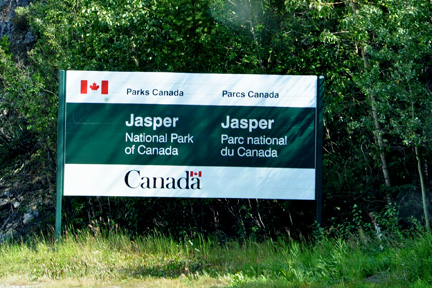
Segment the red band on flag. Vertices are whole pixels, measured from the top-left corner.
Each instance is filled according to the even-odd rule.
[[[81,94],[87,94],[87,90],[88,82],[87,80],[81,80]]]
[[[102,86],[101,94],[108,94],[108,82],[107,80],[103,80],[102,83],[101,87]]]

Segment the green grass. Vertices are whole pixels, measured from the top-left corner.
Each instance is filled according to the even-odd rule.
[[[46,287],[229,287],[432,287],[432,238],[430,234],[390,241],[352,240],[324,240],[311,244],[301,243],[290,240],[270,240],[259,242],[250,240],[242,243],[230,242],[220,245],[215,239],[200,237],[179,242],[167,237],[156,235],[131,239],[123,233],[103,235],[94,235],[88,232],[66,233],[59,244],[55,245],[49,240],[39,238],[29,242],[18,243],[14,242],[0,244],[0,283],[19,285],[42,285]]]

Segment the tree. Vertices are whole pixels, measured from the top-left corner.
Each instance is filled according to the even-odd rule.
[[[413,148],[416,160],[421,190],[426,230],[430,230],[430,224],[427,207],[427,193],[422,168],[422,158],[419,150],[426,150],[429,142],[425,127],[428,122],[432,104],[430,100],[431,93],[427,88],[424,78],[432,46],[431,37],[432,30],[431,19],[431,5],[425,1],[408,1],[398,2],[383,0],[370,4],[366,3],[358,7],[357,3],[351,1],[353,12],[352,16],[347,18],[347,25],[361,49],[361,54],[364,61],[364,71],[355,78],[357,83],[364,93],[368,95],[375,124],[376,134],[381,156],[386,184],[390,186],[388,167],[384,154],[384,132],[397,137],[405,145]]]

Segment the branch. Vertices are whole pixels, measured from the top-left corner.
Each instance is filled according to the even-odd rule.
[[[333,6],[338,5],[345,4],[344,2],[340,2],[324,3],[319,2],[316,4],[318,4],[322,6]]]

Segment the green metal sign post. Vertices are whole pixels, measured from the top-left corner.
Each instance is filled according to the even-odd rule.
[[[317,96],[316,119],[315,123],[316,125],[315,129],[316,137],[315,135],[316,142],[316,146],[315,150],[316,156],[315,155],[316,175],[316,210],[316,220],[318,224],[322,225],[322,201],[323,203],[322,194],[322,174],[323,164],[322,166],[323,154],[322,150],[323,144],[323,130],[324,108],[324,77],[320,76],[317,80]]]
[[[65,115],[65,105],[66,83],[66,71],[60,71],[59,76],[59,93],[58,112],[57,151],[57,166],[56,183],[57,181],[56,190],[56,224],[55,222],[56,236],[57,240],[61,239],[60,238],[61,232],[61,219],[62,207],[64,175],[64,141],[65,133],[64,135]]]

